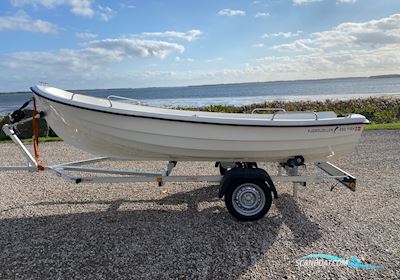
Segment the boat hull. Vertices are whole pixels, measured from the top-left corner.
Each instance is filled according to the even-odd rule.
[[[292,157],[302,155],[307,162],[324,161],[347,154],[353,151],[360,138],[364,124],[331,124],[324,126],[319,125],[286,127],[272,126],[255,126],[184,122],[176,120],[169,120],[122,115],[92,110],[60,103],[36,95],[37,100],[45,114],[46,120],[55,133],[67,143],[85,151],[97,155],[125,159],[148,160],[204,161],[239,162],[255,162],[260,161],[283,162]]]

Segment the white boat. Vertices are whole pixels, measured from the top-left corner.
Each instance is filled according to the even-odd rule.
[[[106,99],[77,94],[52,87],[39,85],[31,88],[39,105],[40,110],[44,111],[46,120],[52,129],[67,143],[92,154],[114,158],[144,160],[196,161],[237,162],[255,162],[259,161],[284,162],[293,157],[301,156],[308,162],[325,161],[351,152],[358,142],[364,126],[368,121],[363,115],[355,114],[339,117],[333,112],[291,112],[277,111],[272,114],[254,114],[220,113],[166,109],[139,105],[115,100],[115,95]]]

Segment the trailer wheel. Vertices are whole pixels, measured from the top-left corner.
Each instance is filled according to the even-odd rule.
[[[227,190],[225,194],[225,204],[231,215],[242,221],[254,221],[262,218],[270,209],[272,202],[272,198],[271,191],[264,181],[255,179],[247,179],[245,180],[238,180],[233,182],[232,184]]]

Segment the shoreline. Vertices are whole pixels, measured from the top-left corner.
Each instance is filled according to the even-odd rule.
[[[328,100],[331,101],[346,101],[356,99],[379,98],[400,98],[400,92],[396,93],[388,93],[372,94],[368,93],[364,94],[357,94],[349,95],[345,94],[341,95],[299,95],[281,96],[273,95],[269,96],[261,95],[234,97],[219,97],[197,98],[164,98],[144,99],[140,100],[142,104],[147,106],[167,108],[200,108],[210,106],[223,106],[227,107],[230,106],[235,107],[250,106],[267,102],[306,102],[313,101],[311,102],[319,101],[323,102]]]
[[[222,83],[200,84],[192,84],[172,86],[154,86],[132,87],[108,88],[76,89],[67,89],[70,90],[85,91],[108,90],[125,90],[148,89],[159,89],[182,88],[209,87],[226,86],[240,86],[244,85],[265,84],[284,83],[307,82],[331,81],[346,80],[357,80],[380,79],[400,79],[400,74],[389,74],[387,75],[363,76],[339,77],[313,78],[305,79],[274,80],[261,81],[232,83]],[[19,93],[29,93],[30,91],[17,90],[8,92],[6,91],[1,91],[0,94]]]

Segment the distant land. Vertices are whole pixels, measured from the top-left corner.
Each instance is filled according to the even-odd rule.
[[[400,74],[389,74],[385,75],[381,75],[371,76],[368,78],[373,79],[388,78],[400,78]]]
[[[132,87],[120,88],[108,88],[86,89],[65,89],[68,91],[74,91],[78,93],[85,93],[99,91],[123,91],[142,90],[157,89],[190,88],[207,87],[230,86],[245,86],[261,84],[278,84],[282,83],[305,82],[332,81],[344,80],[359,79],[373,79],[396,78],[400,78],[400,74],[387,74],[385,75],[380,75],[365,77],[367,76],[344,77],[330,78],[310,79],[288,80],[261,81],[255,82],[230,83],[210,84],[196,85],[174,86],[166,86],[146,87],[130,88]],[[29,91],[18,91],[16,92],[0,92],[0,94],[7,94],[11,93],[16,94],[26,94],[31,92]]]

